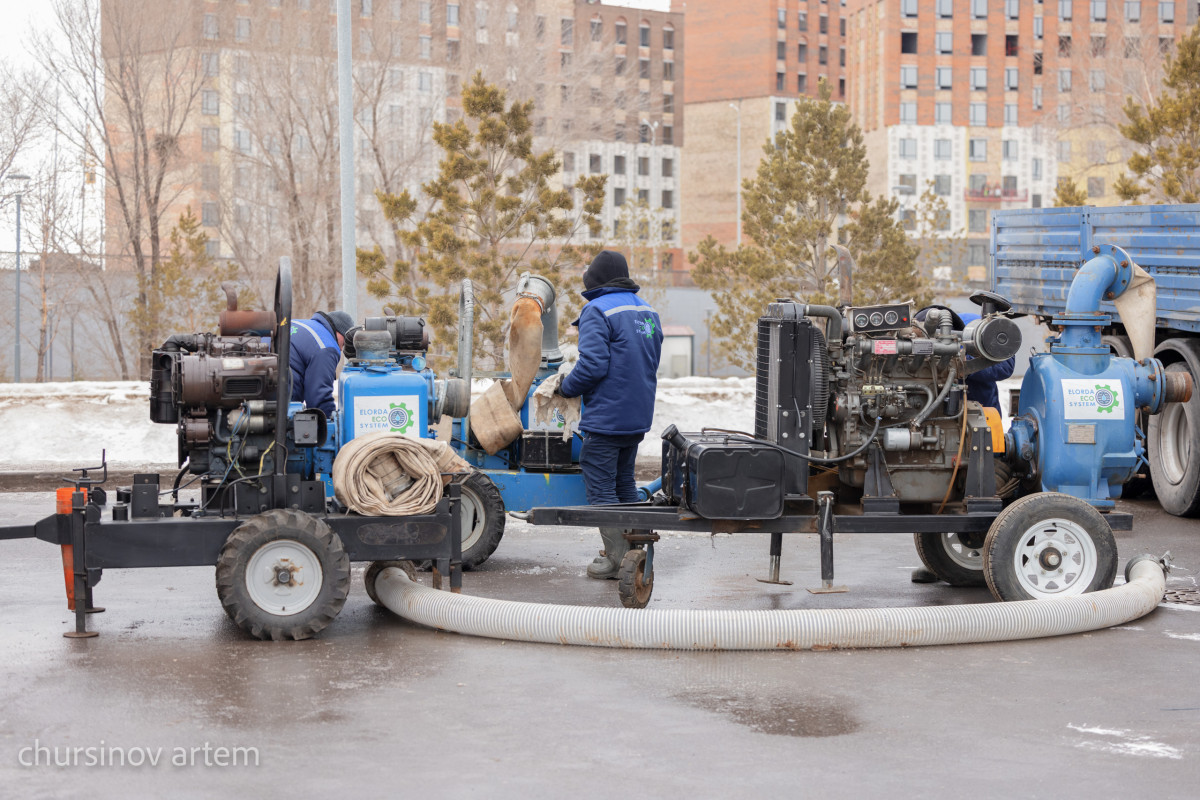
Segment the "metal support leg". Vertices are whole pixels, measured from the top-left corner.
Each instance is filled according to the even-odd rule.
[[[462,575],[461,518],[461,486],[453,482],[449,488],[449,494],[451,499],[452,527],[450,539],[451,547],[451,554],[449,565],[450,591],[456,593],[462,593]]]
[[[834,576],[833,541],[834,526],[833,519],[833,494],[829,492],[819,492],[818,497],[818,529],[820,540],[822,583],[821,588],[809,588],[810,593],[842,593],[848,591],[846,586],[833,586]]]
[[[761,578],[757,579],[760,582],[781,585],[792,585],[791,581],[782,580],[779,578],[783,535],[780,531],[771,533],[770,548],[769,577],[765,579]]]
[[[77,491],[72,496],[71,530],[73,570],[73,589],[75,620],[75,630],[63,633],[65,638],[95,638],[99,633],[87,631],[87,610],[90,605],[90,589],[85,559],[85,513],[86,493]]]

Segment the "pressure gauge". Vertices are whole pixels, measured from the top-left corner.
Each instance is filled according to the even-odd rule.
[[[884,318],[882,313],[878,312],[873,312],[870,316],[870,324],[874,326],[879,326],[883,324]]]
[[[898,314],[894,311],[887,311],[884,316],[884,321],[889,325],[894,325],[898,322],[899,318]]]
[[[867,314],[857,314],[854,320],[855,328],[860,330],[867,327],[869,324],[869,318]]]

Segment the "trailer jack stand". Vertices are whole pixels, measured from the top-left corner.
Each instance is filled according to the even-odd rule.
[[[779,578],[783,535],[781,532],[771,532],[770,553],[769,578],[757,578],[758,582],[781,585],[792,585],[793,581],[782,580]]]
[[[833,493],[824,491],[818,493],[818,531],[820,538],[821,570],[822,584],[820,588],[808,588],[809,592],[814,594],[837,593],[844,593],[848,591],[845,585],[837,586],[833,585],[834,575],[833,548]]]

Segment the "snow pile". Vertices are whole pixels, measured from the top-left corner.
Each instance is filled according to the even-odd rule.
[[[34,469],[98,465],[103,448],[112,468],[139,468],[150,465],[174,465],[178,462],[175,426],[152,423],[149,418],[149,383],[111,381],[31,384],[0,384],[0,429],[7,433],[5,446],[0,449],[0,469]],[[641,458],[658,459],[661,455],[661,433],[671,424],[688,433],[710,427],[754,431],[754,378],[690,378],[660,379],[653,426],[638,451]],[[1008,388],[1019,388],[1019,378],[999,384],[1007,428]],[[490,381],[476,381],[473,394],[485,389]]]

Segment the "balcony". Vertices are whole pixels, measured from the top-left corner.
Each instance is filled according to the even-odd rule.
[[[983,188],[977,189],[968,188],[964,190],[964,198],[969,201],[982,202],[1025,202],[1028,198],[1028,190],[1005,189],[1000,184],[987,184]]]

